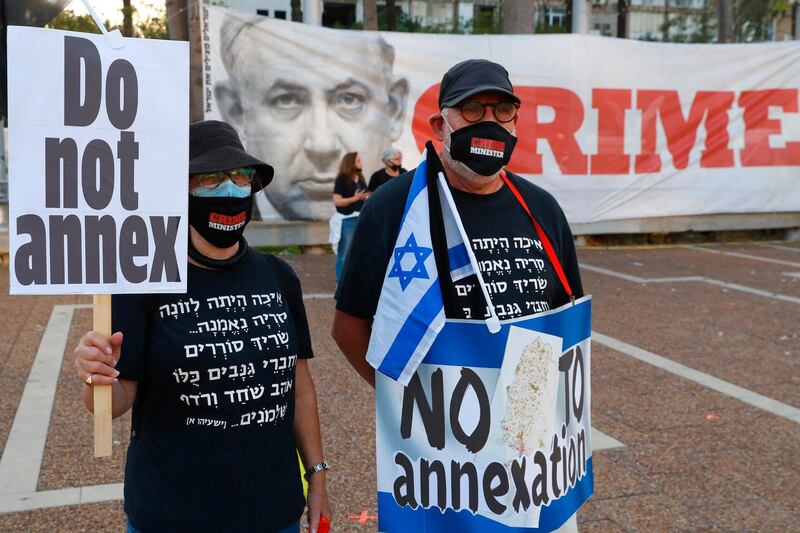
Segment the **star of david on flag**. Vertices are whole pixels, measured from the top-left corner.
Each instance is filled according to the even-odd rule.
[[[425,279],[430,279],[424,264],[426,259],[432,254],[433,250],[429,248],[418,246],[416,240],[415,235],[412,233],[404,245],[394,249],[394,265],[388,275],[389,278],[398,278],[400,283],[401,289],[404,291],[414,278]],[[415,261],[414,265],[409,271],[403,270],[403,260],[407,254],[412,255]]]
[[[431,209],[441,210],[442,227],[437,230],[444,233],[444,238],[436,241],[446,243],[447,250],[441,249],[442,257],[446,252],[450,277],[454,282],[475,273],[489,305],[491,315],[486,324],[493,333],[500,330],[500,324],[489,298],[473,252],[468,246],[468,241],[443,173],[429,175],[429,164],[426,151],[413,177],[393,254],[393,259],[388,265],[372,328],[366,360],[379,371],[406,386],[446,322],[442,293],[431,231]],[[435,187],[435,194],[429,195],[429,187]]]

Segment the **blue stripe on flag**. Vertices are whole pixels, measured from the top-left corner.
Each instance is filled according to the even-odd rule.
[[[493,335],[477,334],[469,330],[477,328],[484,332],[486,327],[483,322],[450,322],[437,337],[430,349],[424,363],[429,364],[491,368],[501,368],[509,329],[513,326],[563,337],[563,346],[565,350],[591,336],[591,298],[566,308],[563,313],[554,313],[509,323],[503,323],[501,331]]]
[[[436,279],[414,308],[398,332],[391,346],[384,357],[378,370],[396,380],[401,374],[437,315],[442,311],[443,305],[439,281]]]
[[[524,533],[551,532],[564,524],[593,493],[592,457],[587,459],[587,473],[566,495],[541,508],[538,528],[515,528],[506,526],[483,516],[473,514],[468,510],[455,511],[449,508],[443,512],[436,507],[411,509],[408,505],[401,508],[395,501],[392,493],[378,492],[378,530],[382,532],[446,532],[451,531],[461,533]]]
[[[448,255],[450,271],[454,271],[467,265],[470,263],[468,254],[465,246],[463,242],[449,249],[448,250]]]
[[[416,169],[409,192],[406,203],[400,226],[401,230],[405,222],[406,217],[412,205],[420,193],[427,188],[427,161],[423,160]]]

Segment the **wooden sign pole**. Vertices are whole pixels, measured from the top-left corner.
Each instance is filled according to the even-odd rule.
[[[106,457],[112,455],[112,385],[93,385],[94,413],[94,457]],[[111,318],[111,295],[94,295],[93,304],[93,330],[99,333],[108,339],[112,335]]]

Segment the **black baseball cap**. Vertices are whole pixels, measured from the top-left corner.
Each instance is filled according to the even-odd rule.
[[[248,154],[244,149],[236,131],[232,126],[225,122],[214,120],[205,120],[190,124],[189,131],[189,174],[223,171],[241,167],[253,167],[257,173],[252,185],[252,192],[257,192],[270,183],[274,174],[274,170],[272,166]]]
[[[451,107],[476,94],[490,91],[502,93],[510,97],[515,103],[520,104],[520,99],[514,94],[507,70],[499,64],[483,59],[471,59],[459,63],[449,69],[442,78],[439,95],[439,108]]]

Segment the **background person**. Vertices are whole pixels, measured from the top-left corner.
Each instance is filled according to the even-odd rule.
[[[331,220],[331,242],[337,255],[335,266],[337,284],[355,231],[358,215],[370,194],[363,176],[361,158],[357,152],[349,152],[343,157],[340,163],[333,193],[333,202],[336,208],[336,213]],[[336,229],[338,224],[338,236]]]
[[[215,85],[214,93],[222,118],[238,129],[246,149],[255,156],[269,160],[276,168],[276,179],[265,193],[271,204],[286,219],[305,219],[328,220],[334,212],[330,199],[338,163],[346,152],[360,151],[366,168],[379,168],[381,149],[398,139],[402,133],[409,82],[393,73],[394,50],[379,34],[372,32],[344,32],[310,52],[308,46],[319,39],[317,28],[240,14],[229,14],[222,26],[220,40],[222,60],[230,78]],[[359,57],[358,65],[341,58]],[[273,46],[278,41],[286,46]]]
[[[131,435],[125,470],[124,503],[129,532],[182,531],[300,532],[299,521],[307,502],[311,532],[316,530],[320,515],[330,516],[315,390],[307,362],[313,355],[299,279],[285,261],[252,251],[241,235],[251,215],[253,195],[272,180],[273,168],[245,153],[233,127],[218,121],[205,121],[190,125],[189,208],[190,235],[187,294],[116,295],[112,301],[113,334],[109,341],[95,331],[84,335],[74,353],[77,376],[87,384],[82,393],[86,408],[93,410],[92,384],[113,385],[112,415],[118,417],[133,407]],[[304,502],[296,449],[310,471],[308,500]]]
[[[368,187],[370,192],[374,192],[379,187],[389,181],[390,179],[406,172],[406,169],[402,168],[402,154],[400,150],[394,147],[388,147],[383,152],[381,159],[385,166],[371,175]]]

